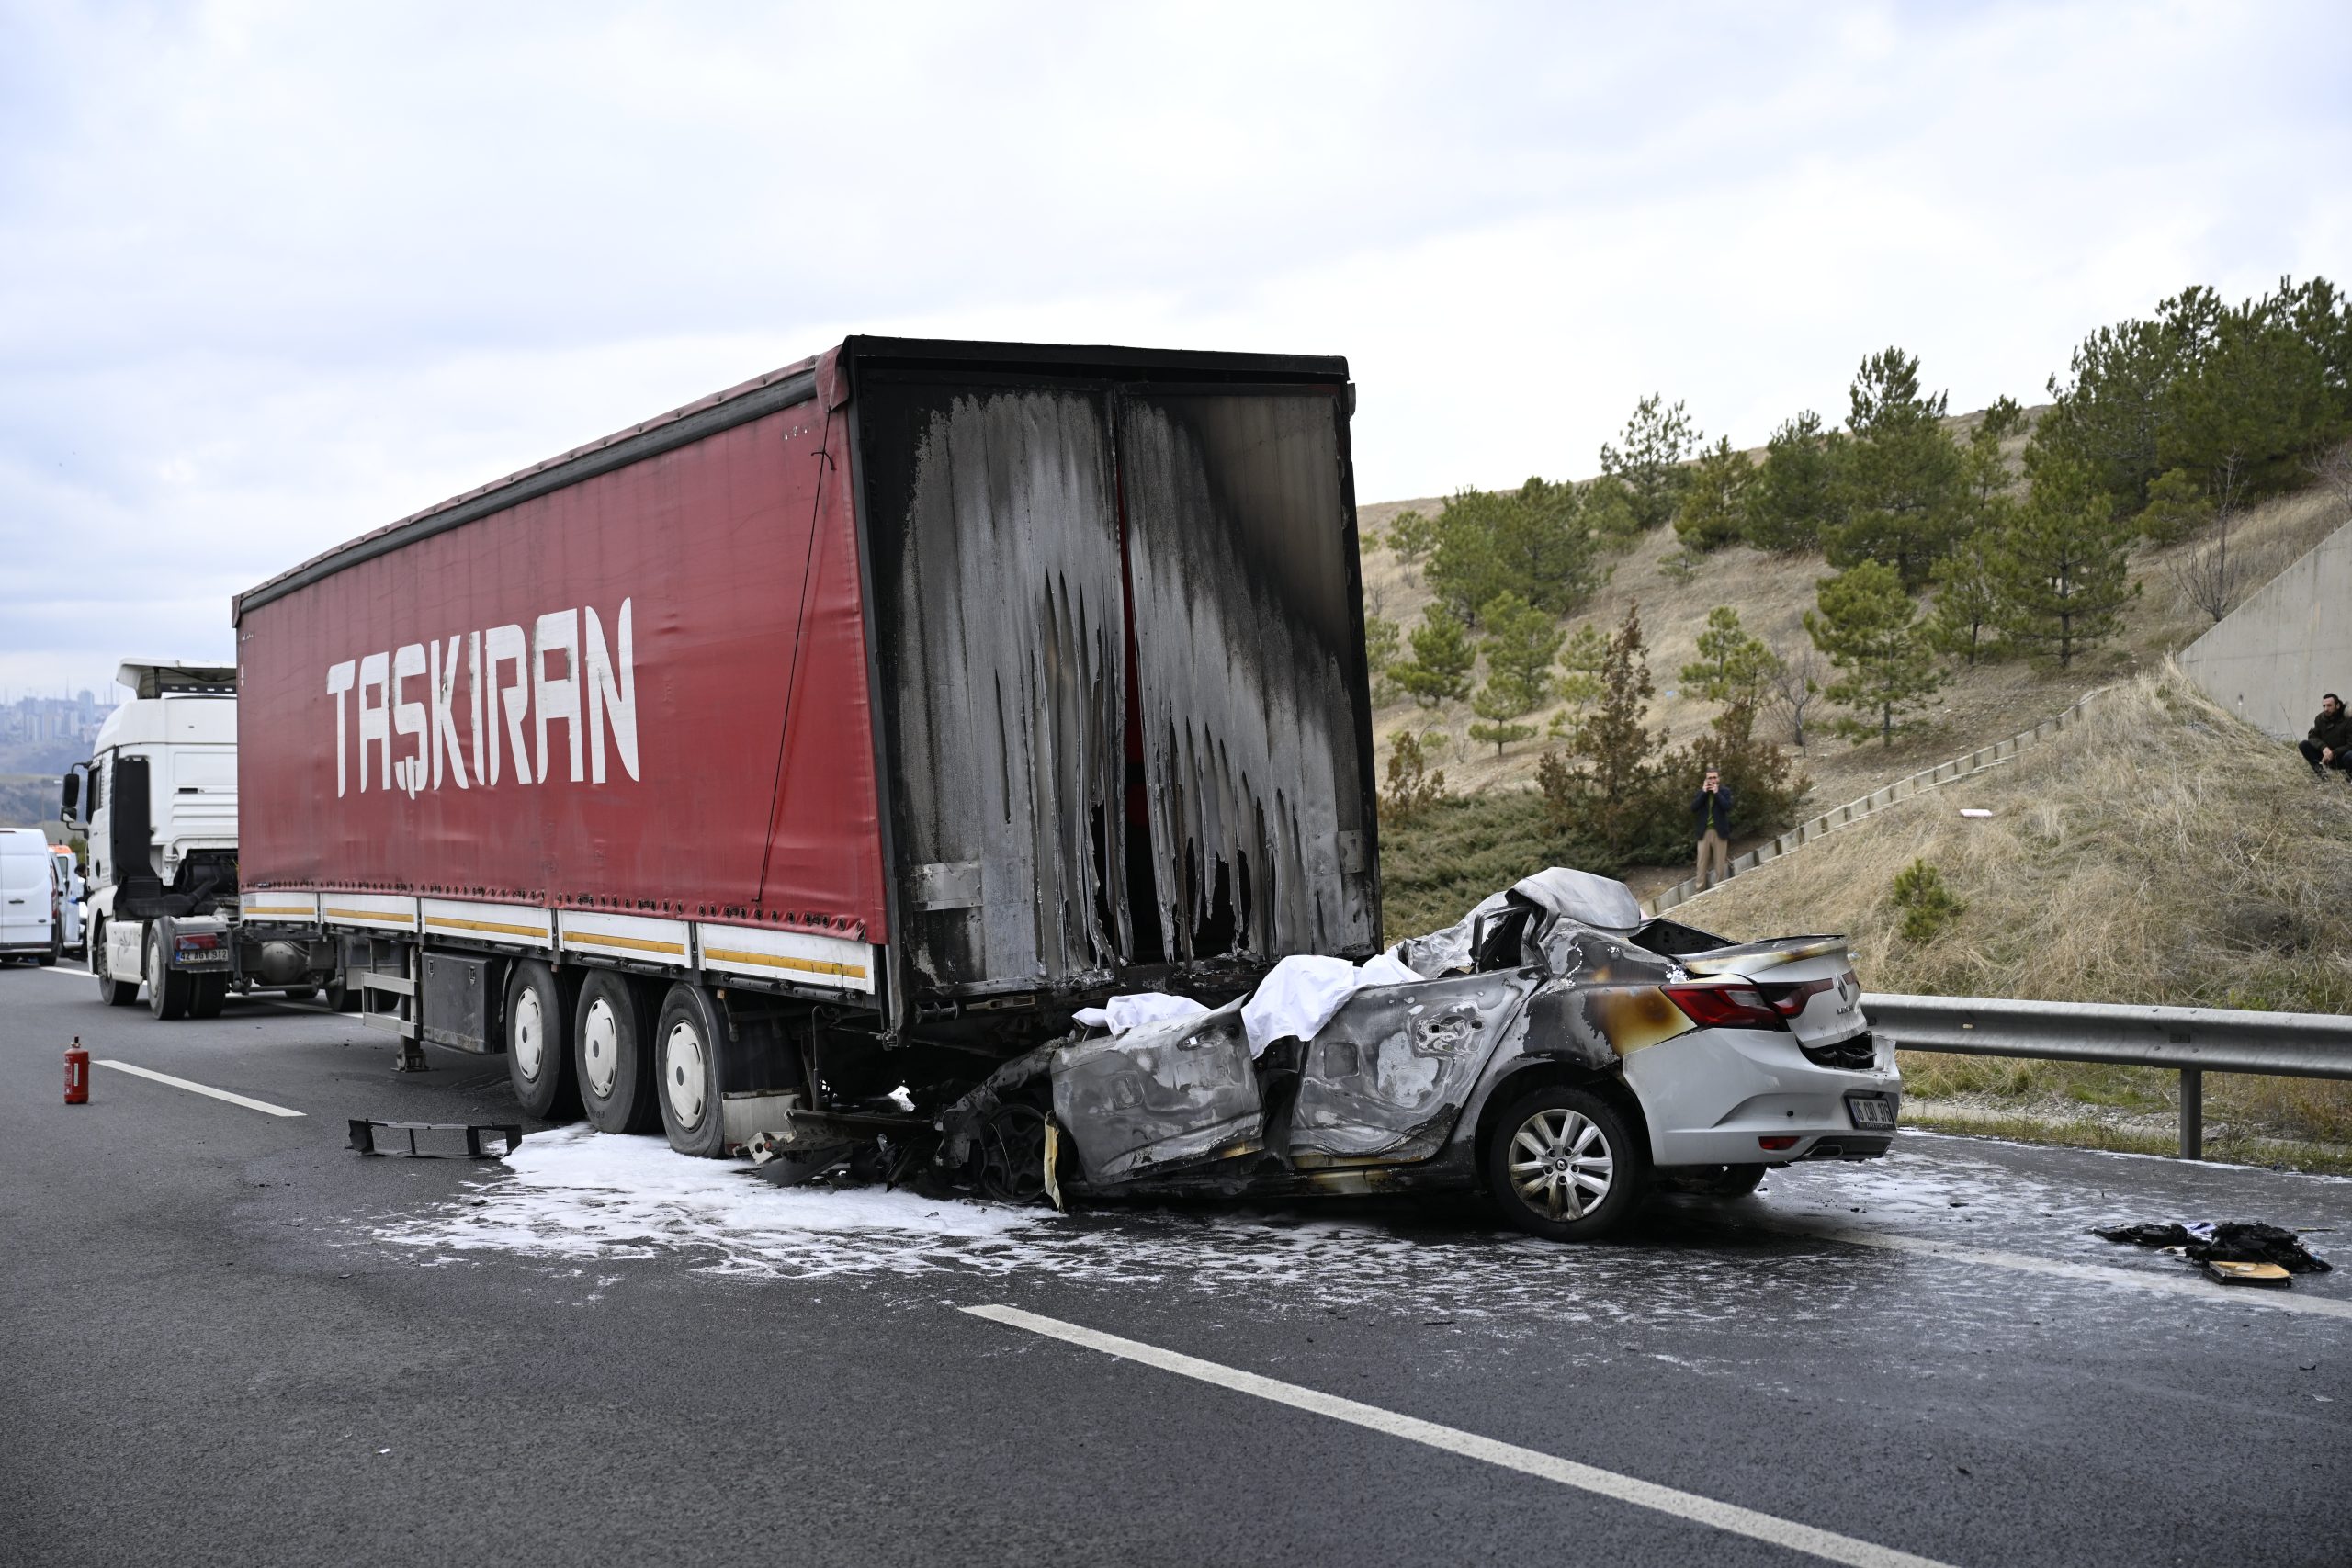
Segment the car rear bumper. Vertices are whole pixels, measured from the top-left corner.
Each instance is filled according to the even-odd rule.
[[[1653,1159],[1657,1166],[1786,1164],[1810,1158],[1875,1158],[1887,1153],[1900,1110],[1901,1083],[1890,1043],[1881,1041],[1868,1068],[1826,1067],[1807,1060],[1791,1034],[1760,1031],[1707,1030],[1677,1037],[1626,1055],[1623,1070],[1648,1121]],[[1850,1096],[1878,1100],[1886,1108],[1886,1125],[1863,1125],[1849,1106]]]

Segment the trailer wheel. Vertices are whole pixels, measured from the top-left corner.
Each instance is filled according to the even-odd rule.
[[[725,1027],[708,993],[700,986],[683,981],[671,985],[657,1023],[654,1043],[660,1114],[672,1148],[699,1157],[721,1157],[726,1152],[718,1052]]]
[[[202,1020],[216,1019],[221,1015],[229,987],[228,976],[220,975],[192,976],[194,982],[191,989],[188,1017]]]
[[[597,1130],[608,1133],[639,1133],[651,1131],[658,1116],[650,1061],[638,1001],[628,977],[613,971],[596,970],[583,983],[577,999],[574,1030],[579,1093],[588,1119]]]
[[[161,946],[154,931],[151,929],[145,935],[143,965],[151,1011],[158,1020],[172,1021],[185,1018],[189,1011],[195,984],[194,977],[184,972],[171,972],[164,964]]]
[[[532,1117],[568,1122],[579,1113],[565,988],[545,963],[526,959],[513,965],[504,999],[505,1031],[511,1083],[522,1110]],[[342,1011],[340,981],[330,987],[330,1005]]]
[[[136,981],[125,983],[112,977],[106,967],[105,921],[96,921],[86,940],[91,972],[96,976],[101,1000],[106,1006],[127,1007],[136,1004],[141,987]]]

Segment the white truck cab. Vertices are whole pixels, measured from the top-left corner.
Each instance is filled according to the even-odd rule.
[[[268,942],[243,953],[232,922],[237,905],[237,716],[234,667],[134,660],[120,666],[117,680],[135,694],[107,719],[95,743],[92,760],[65,774],[61,796],[64,819],[85,826],[89,849],[86,926],[89,960],[104,1000],[119,1007],[135,1003],[143,987],[157,1017],[216,1016],[229,990],[262,987],[306,993],[334,973],[332,943],[314,954],[298,943]]]

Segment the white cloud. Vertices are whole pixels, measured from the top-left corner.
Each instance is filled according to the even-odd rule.
[[[2082,333],[2197,280],[2242,295],[2290,271],[2342,276],[2352,228],[2352,117],[2339,80],[2352,29],[2340,7],[1726,7],[1615,19],[1586,7],[1065,6],[321,8],[251,5],[11,13],[0,75],[0,604],[41,607],[0,617],[0,684],[80,682],[134,649],[226,657],[228,593],[390,517],[861,331],[1346,353],[1363,388],[1356,448],[1364,499],[1590,471],[1593,452],[1644,391],[1685,398],[1703,427],[1751,444],[1800,407],[1837,417],[1859,357],[1899,342],[1961,407],[2037,391]]]

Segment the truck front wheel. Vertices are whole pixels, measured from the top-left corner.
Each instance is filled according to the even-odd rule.
[[[652,1130],[658,1115],[650,1060],[637,999],[628,979],[619,973],[600,969],[591,974],[581,988],[576,1010],[576,1066],[581,1099],[589,1121],[597,1130],[608,1133],[639,1133]]]
[[[514,964],[506,991],[504,1019],[511,1082],[522,1111],[535,1118],[567,1122],[579,1114],[565,988],[546,964],[530,959]],[[342,988],[339,984],[331,989],[331,997]]]
[[[724,1027],[707,990],[683,980],[671,986],[655,1031],[654,1049],[660,1112],[671,1147],[683,1154],[701,1157],[721,1157],[726,1152],[718,1053]]]
[[[172,1021],[187,1018],[190,1010],[195,987],[195,977],[185,972],[175,972],[169,969],[155,932],[152,929],[145,936],[143,964],[150,1010],[158,1020]]]
[[[91,969],[96,976],[101,999],[107,1006],[126,1007],[134,1005],[139,1000],[140,986],[136,979],[126,983],[112,976],[106,966],[107,948],[105,924],[102,920],[94,926],[88,939]]]

